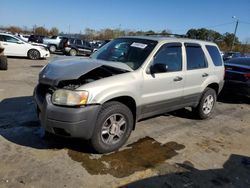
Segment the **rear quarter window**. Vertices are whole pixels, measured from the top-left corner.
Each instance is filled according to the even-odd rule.
[[[223,64],[221,56],[219,51],[217,47],[215,46],[210,45],[206,45],[206,48],[209,53],[210,56],[212,60],[214,65],[217,66],[222,66]]]

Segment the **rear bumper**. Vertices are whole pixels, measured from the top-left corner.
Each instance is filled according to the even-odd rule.
[[[100,109],[100,105],[94,105],[83,107],[67,107],[57,106],[51,103],[51,95],[47,93],[44,99],[38,95],[35,88],[34,93],[34,99],[37,107],[37,111],[41,124],[47,131],[61,136],[65,136],[78,138],[89,139],[91,138],[95,127],[97,115]]]

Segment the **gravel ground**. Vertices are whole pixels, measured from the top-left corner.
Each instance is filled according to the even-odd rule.
[[[8,58],[9,64],[9,71],[0,71],[0,187],[104,187],[226,187],[250,187],[250,111],[249,98],[225,91],[219,98],[213,117],[207,120],[197,120],[188,109],[181,110],[142,121],[138,123],[127,144],[120,151],[104,155],[93,154],[86,141],[61,138],[53,136],[44,136],[37,119],[32,98],[33,89],[37,82],[38,74],[42,66],[46,64],[49,60],[41,60],[35,61],[22,58]]]

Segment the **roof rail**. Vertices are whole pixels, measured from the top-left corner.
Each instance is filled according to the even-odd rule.
[[[147,33],[144,35],[149,36],[164,36],[171,37],[184,38],[188,38],[187,35],[183,34],[179,34],[167,33]]]

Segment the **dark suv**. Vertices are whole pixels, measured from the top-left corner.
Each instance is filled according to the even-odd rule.
[[[43,40],[45,36],[37,35],[30,35],[29,40],[28,38],[28,42],[42,43],[43,43]]]
[[[83,40],[75,38],[66,38],[62,39],[59,45],[59,50],[60,50],[65,54],[72,56],[81,55],[86,55],[88,56],[92,54],[93,50],[93,49],[88,41]]]

